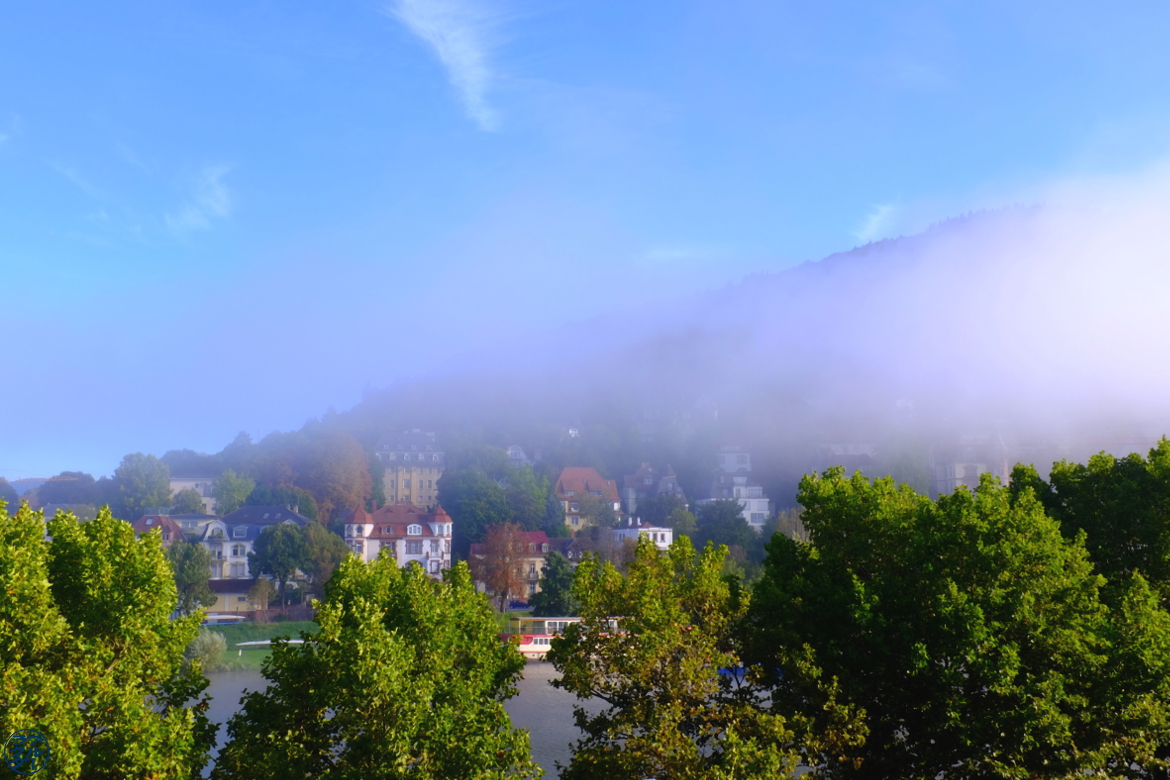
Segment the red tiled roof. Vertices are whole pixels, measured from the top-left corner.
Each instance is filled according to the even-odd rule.
[[[164,515],[145,515],[131,525],[136,535],[140,535],[148,533],[156,528],[163,528],[164,532],[169,531],[172,533],[171,540],[184,539],[183,531],[180,525],[168,516]]]
[[[432,533],[429,523],[451,523],[452,519],[440,506],[433,512],[427,512],[411,504],[395,504],[382,507],[369,514],[359,507],[348,522],[356,524],[372,524],[374,528],[368,538],[373,539],[396,539],[406,537],[407,526],[414,524],[420,525],[422,532],[419,536],[426,538],[445,538]]]
[[[595,491],[600,492],[602,497],[616,502],[620,500],[616,484],[613,480],[606,480],[593,467],[567,467],[562,472],[556,484],[556,494],[560,499],[570,498],[568,491],[573,491],[577,495],[588,492]]]

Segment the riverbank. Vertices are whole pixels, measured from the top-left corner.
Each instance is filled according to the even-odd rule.
[[[318,624],[312,621],[261,624],[249,623],[207,626],[209,629],[223,635],[227,644],[227,653],[224,659],[225,671],[259,671],[270,654],[270,646],[242,648],[235,646],[241,642],[270,640],[280,637],[298,639],[302,633],[316,634],[319,630]]]

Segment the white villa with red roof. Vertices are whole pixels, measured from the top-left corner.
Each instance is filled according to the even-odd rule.
[[[452,518],[439,506],[431,513],[411,504],[386,505],[372,512],[367,512],[359,507],[346,522],[344,536],[346,542],[357,556],[367,562],[375,560],[383,550],[401,567],[414,560],[429,574],[436,577],[451,566]]]

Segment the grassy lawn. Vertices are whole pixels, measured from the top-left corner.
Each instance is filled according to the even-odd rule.
[[[264,646],[249,648],[237,648],[236,643],[245,641],[268,640],[278,637],[300,638],[300,632],[315,633],[320,629],[314,621],[260,624],[248,623],[241,624],[208,626],[212,630],[223,635],[227,643],[227,654],[224,660],[230,669],[260,669],[264,660],[269,656],[270,647]]]

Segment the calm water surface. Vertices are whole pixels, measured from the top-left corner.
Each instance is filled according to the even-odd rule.
[[[529,730],[533,757],[550,778],[557,777],[556,762],[568,764],[571,745],[580,735],[573,723],[573,707],[578,701],[573,695],[553,687],[548,683],[557,676],[552,665],[544,662],[531,662],[526,665],[523,679],[519,683],[519,695],[507,702],[506,706],[515,727]],[[207,714],[212,721],[221,724],[214,756],[218,754],[218,748],[227,738],[225,722],[239,709],[239,702],[244,690],[256,691],[267,687],[267,683],[258,670],[208,673],[210,684],[207,691],[213,698]],[[210,773],[210,766],[203,775]]]

